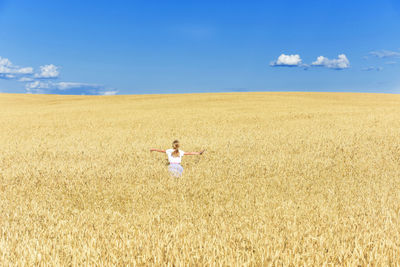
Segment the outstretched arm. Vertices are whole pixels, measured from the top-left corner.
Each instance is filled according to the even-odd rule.
[[[167,151],[163,150],[157,149],[152,148],[151,150],[150,148],[150,152],[154,152],[152,151],[164,153]]]
[[[203,150],[199,152],[185,152],[184,155],[201,155],[206,151],[204,150]]]

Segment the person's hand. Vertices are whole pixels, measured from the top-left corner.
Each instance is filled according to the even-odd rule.
[[[201,156],[205,151],[206,150],[204,150],[203,150],[199,152]]]

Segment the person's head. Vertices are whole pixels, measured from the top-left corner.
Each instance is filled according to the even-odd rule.
[[[172,154],[172,156],[177,157],[179,156],[179,142],[178,140],[174,140],[172,144],[172,149],[173,147],[174,151]]]

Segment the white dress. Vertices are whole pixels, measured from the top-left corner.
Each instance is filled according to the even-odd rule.
[[[165,151],[168,157],[170,164],[168,167],[170,174],[176,177],[180,177],[182,175],[183,171],[183,167],[180,165],[182,157],[183,156],[185,152],[181,150],[179,150],[179,156],[177,157],[172,156],[172,154],[174,151],[174,149],[169,149]]]

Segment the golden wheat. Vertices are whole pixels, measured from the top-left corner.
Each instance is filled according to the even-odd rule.
[[[400,96],[387,94],[311,93],[227,93],[219,94],[157,95],[137,96],[50,96],[1,94],[0,100],[0,265],[200,265],[293,265],[349,265],[393,266],[400,263]],[[148,152],[151,147],[168,149],[174,139],[179,139],[183,151],[208,150],[203,156],[187,156],[183,157],[184,177],[177,179],[168,175],[165,154]]]

